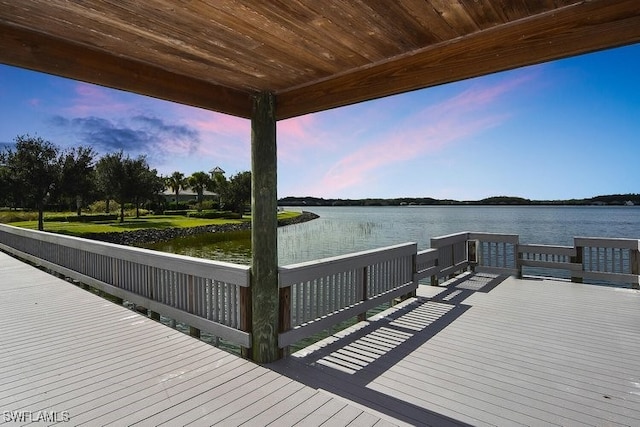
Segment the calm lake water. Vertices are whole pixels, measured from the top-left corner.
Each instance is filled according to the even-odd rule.
[[[521,243],[571,245],[574,236],[589,237],[616,237],[640,239],[640,207],[608,207],[588,206],[584,207],[554,206],[407,206],[403,207],[320,207],[286,208],[290,210],[307,210],[319,214],[320,218],[309,222],[278,228],[279,264],[285,265],[407,242],[417,242],[419,249],[427,249],[432,237],[465,231],[489,232],[519,234]],[[211,259],[250,264],[250,232],[240,232],[227,235],[206,234],[148,246],[152,249]]]

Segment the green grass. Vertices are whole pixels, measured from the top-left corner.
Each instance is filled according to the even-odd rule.
[[[175,227],[180,228],[185,228],[210,225],[235,224],[251,221],[249,216],[242,219],[209,219],[191,218],[180,216],[147,215],[138,219],[129,217],[125,217],[125,223],[120,223],[116,221],[108,222],[103,221],[91,223],[71,222],[47,222],[46,217],[50,214],[45,214],[45,218],[44,227],[45,231],[77,236],[81,236],[86,234],[99,233],[120,232],[144,229],[162,229]],[[37,229],[37,220],[13,222],[10,225],[30,229]],[[278,214],[279,219],[291,218],[300,215],[298,212],[291,212],[285,211]]]
[[[283,211],[278,213],[278,218],[279,220],[284,219],[288,219],[296,217],[301,215],[301,213],[299,212],[287,211]]]
[[[0,223],[12,223],[20,221],[20,222],[37,221],[38,213],[33,211],[20,211],[0,210]],[[44,217],[45,222],[49,218],[65,217],[75,215],[75,212],[45,212]]]

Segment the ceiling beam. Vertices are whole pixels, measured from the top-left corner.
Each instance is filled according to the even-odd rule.
[[[599,50],[640,42],[640,0],[593,0],[566,7],[443,43],[377,64],[277,94],[277,119],[283,119],[428,87]]]
[[[0,63],[19,67],[140,94],[246,118],[250,118],[252,109],[252,94],[225,87],[171,72],[161,68],[119,56],[114,52],[105,52],[33,31],[10,25],[0,20]]]

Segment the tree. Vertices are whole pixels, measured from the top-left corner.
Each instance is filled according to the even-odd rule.
[[[63,195],[75,201],[77,215],[80,216],[83,203],[87,200],[90,194],[96,189],[95,176],[94,174],[96,153],[93,148],[80,146],[71,149],[65,152],[61,158],[62,171],[61,186],[60,190]]]
[[[140,156],[134,159],[133,159],[121,151],[103,156],[96,166],[97,174],[107,194],[114,197],[116,201],[120,204],[120,223],[124,223],[124,211],[126,202],[134,202],[136,206],[136,216],[139,217],[139,204],[141,200],[152,197],[161,190],[164,184],[158,176],[156,169],[150,169],[145,156]]]
[[[158,176],[156,169],[151,169],[148,164],[145,156],[141,156],[126,163],[124,168],[130,168],[130,171],[125,171],[132,183],[132,195],[136,210],[136,219],[140,216],[139,211],[140,203],[144,201],[152,199],[158,195],[164,188],[164,183],[162,178]]]
[[[14,209],[19,205],[22,199],[22,193],[20,190],[20,186],[6,163],[8,152],[2,152],[0,155],[0,206],[8,206]]]
[[[24,200],[38,210],[38,230],[43,230],[43,217],[44,207],[50,193],[60,180],[60,161],[58,157],[59,149],[56,145],[39,137],[32,137],[28,135],[23,135],[15,138],[15,148],[7,150],[4,156],[4,161],[16,186],[22,191]]]
[[[209,175],[204,172],[201,171],[193,173],[187,180],[189,186],[197,193],[198,207],[198,211],[202,211],[202,202],[204,190],[210,186],[211,179]]]
[[[187,186],[187,181],[185,178],[184,174],[178,171],[174,171],[167,179],[166,185],[175,193],[176,201],[177,206],[179,202],[179,194],[181,189],[185,189]]]
[[[244,212],[244,208],[246,205],[251,203],[251,172],[246,171],[238,173],[230,178],[227,185],[225,185],[224,192],[225,204],[230,209],[242,215]]]
[[[120,223],[124,223],[124,206],[130,195],[130,180],[127,174],[128,171],[125,165],[126,161],[131,159],[127,154],[126,158],[122,150],[115,153],[111,153],[104,156],[97,162],[96,169],[100,185],[108,203],[108,200],[113,197],[120,205]]]
[[[109,201],[113,198],[115,198],[121,184],[119,178],[124,174],[123,159],[124,155],[122,151],[111,153],[103,156],[97,163],[95,168],[96,172],[96,178],[99,190],[102,194],[106,202],[106,213],[109,213]]]
[[[211,176],[207,190],[218,193],[218,202],[221,209],[223,205],[223,194],[227,193],[227,188],[229,183],[224,175],[224,171],[220,168],[217,168],[211,171]]]

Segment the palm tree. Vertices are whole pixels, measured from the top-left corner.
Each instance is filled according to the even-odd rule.
[[[174,171],[166,180],[166,183],[168,187],[172,189],[175,194],[176,208],[179,203],[179,194],[181,189],[185,189],[187,186],[187,181],[185,178],[184,174],[178,171]]]
[[[189,177],[187,181],[189,186],[197,193],[198,205],[198,211],[202,211],[202,202],[204,190],[210,185],[211,178],[204,172],[200,171],[194,173]]]

